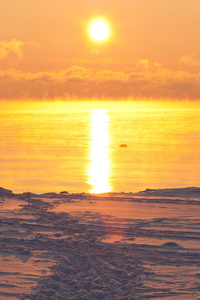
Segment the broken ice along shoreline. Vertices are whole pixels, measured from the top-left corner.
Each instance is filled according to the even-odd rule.
[[[111,193],[98,195],[92,194],[70,194],[65,191],[58,193],[34,194],[29,192],[15,194],[8,190],[0,188],[0,289],[0,299],[149,299],[198,299],[200,295],[200,223],[199,219],[200,211],[200,188],[191,187],[176,189],[164,189],[156,190],[150,189],[137,193]]]

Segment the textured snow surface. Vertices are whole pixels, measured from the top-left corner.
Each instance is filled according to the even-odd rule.
[[[83,194],[53,193],[37,195],[31,193],[15,194],[0,187],[0,299],[80,299],[200,299],[200,192],[198,188],[155,190],[148,190],[135,194],[109,194],[97,195]]]

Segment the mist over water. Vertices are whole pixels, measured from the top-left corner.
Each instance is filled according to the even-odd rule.
[[[72,192],[126,192],[143,190],[147,188],[161,188],[199,186],[200,170],[200,150],[199,146],[200,134],[200,105],[191,102],[185,103],[155,102],[67,102],[44,102],[38,103],[30,102],[7,103],[0,103],[1,130],[0,135],[1,142],[0,153],[0,185],[5,188],[11,189],[15,192],[22,192],[27,191],[40,193],[45,192],[58,192],[65,190]],[[128,147],[118,147],[125,143]]]

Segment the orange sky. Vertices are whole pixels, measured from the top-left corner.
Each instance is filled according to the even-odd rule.
[[[199,37],[200,27],[200,0],[123,0],[23,0],[0,0],[0,99],[27,98],[46,99],[81,98],[115,98],[190,99],[200,99],[200,41]],[[111,31],[110,37],[105,42],[96,42],[90,38],[88,31],[89,23],[97,17],[103,17],[108,21]]]

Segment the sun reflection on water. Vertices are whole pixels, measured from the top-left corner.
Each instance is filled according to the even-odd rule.
[[[89,168],[89,180],[88,182],[92,187],[90,191],[92,193],[99,193],[110,192],[112,189],[109,182],[110,172],[109,146],[110,142],[109,131],[109,117],[106,110],[100,109],[98,110],[91,110],[91,143],[90,160],[91,160]]]

